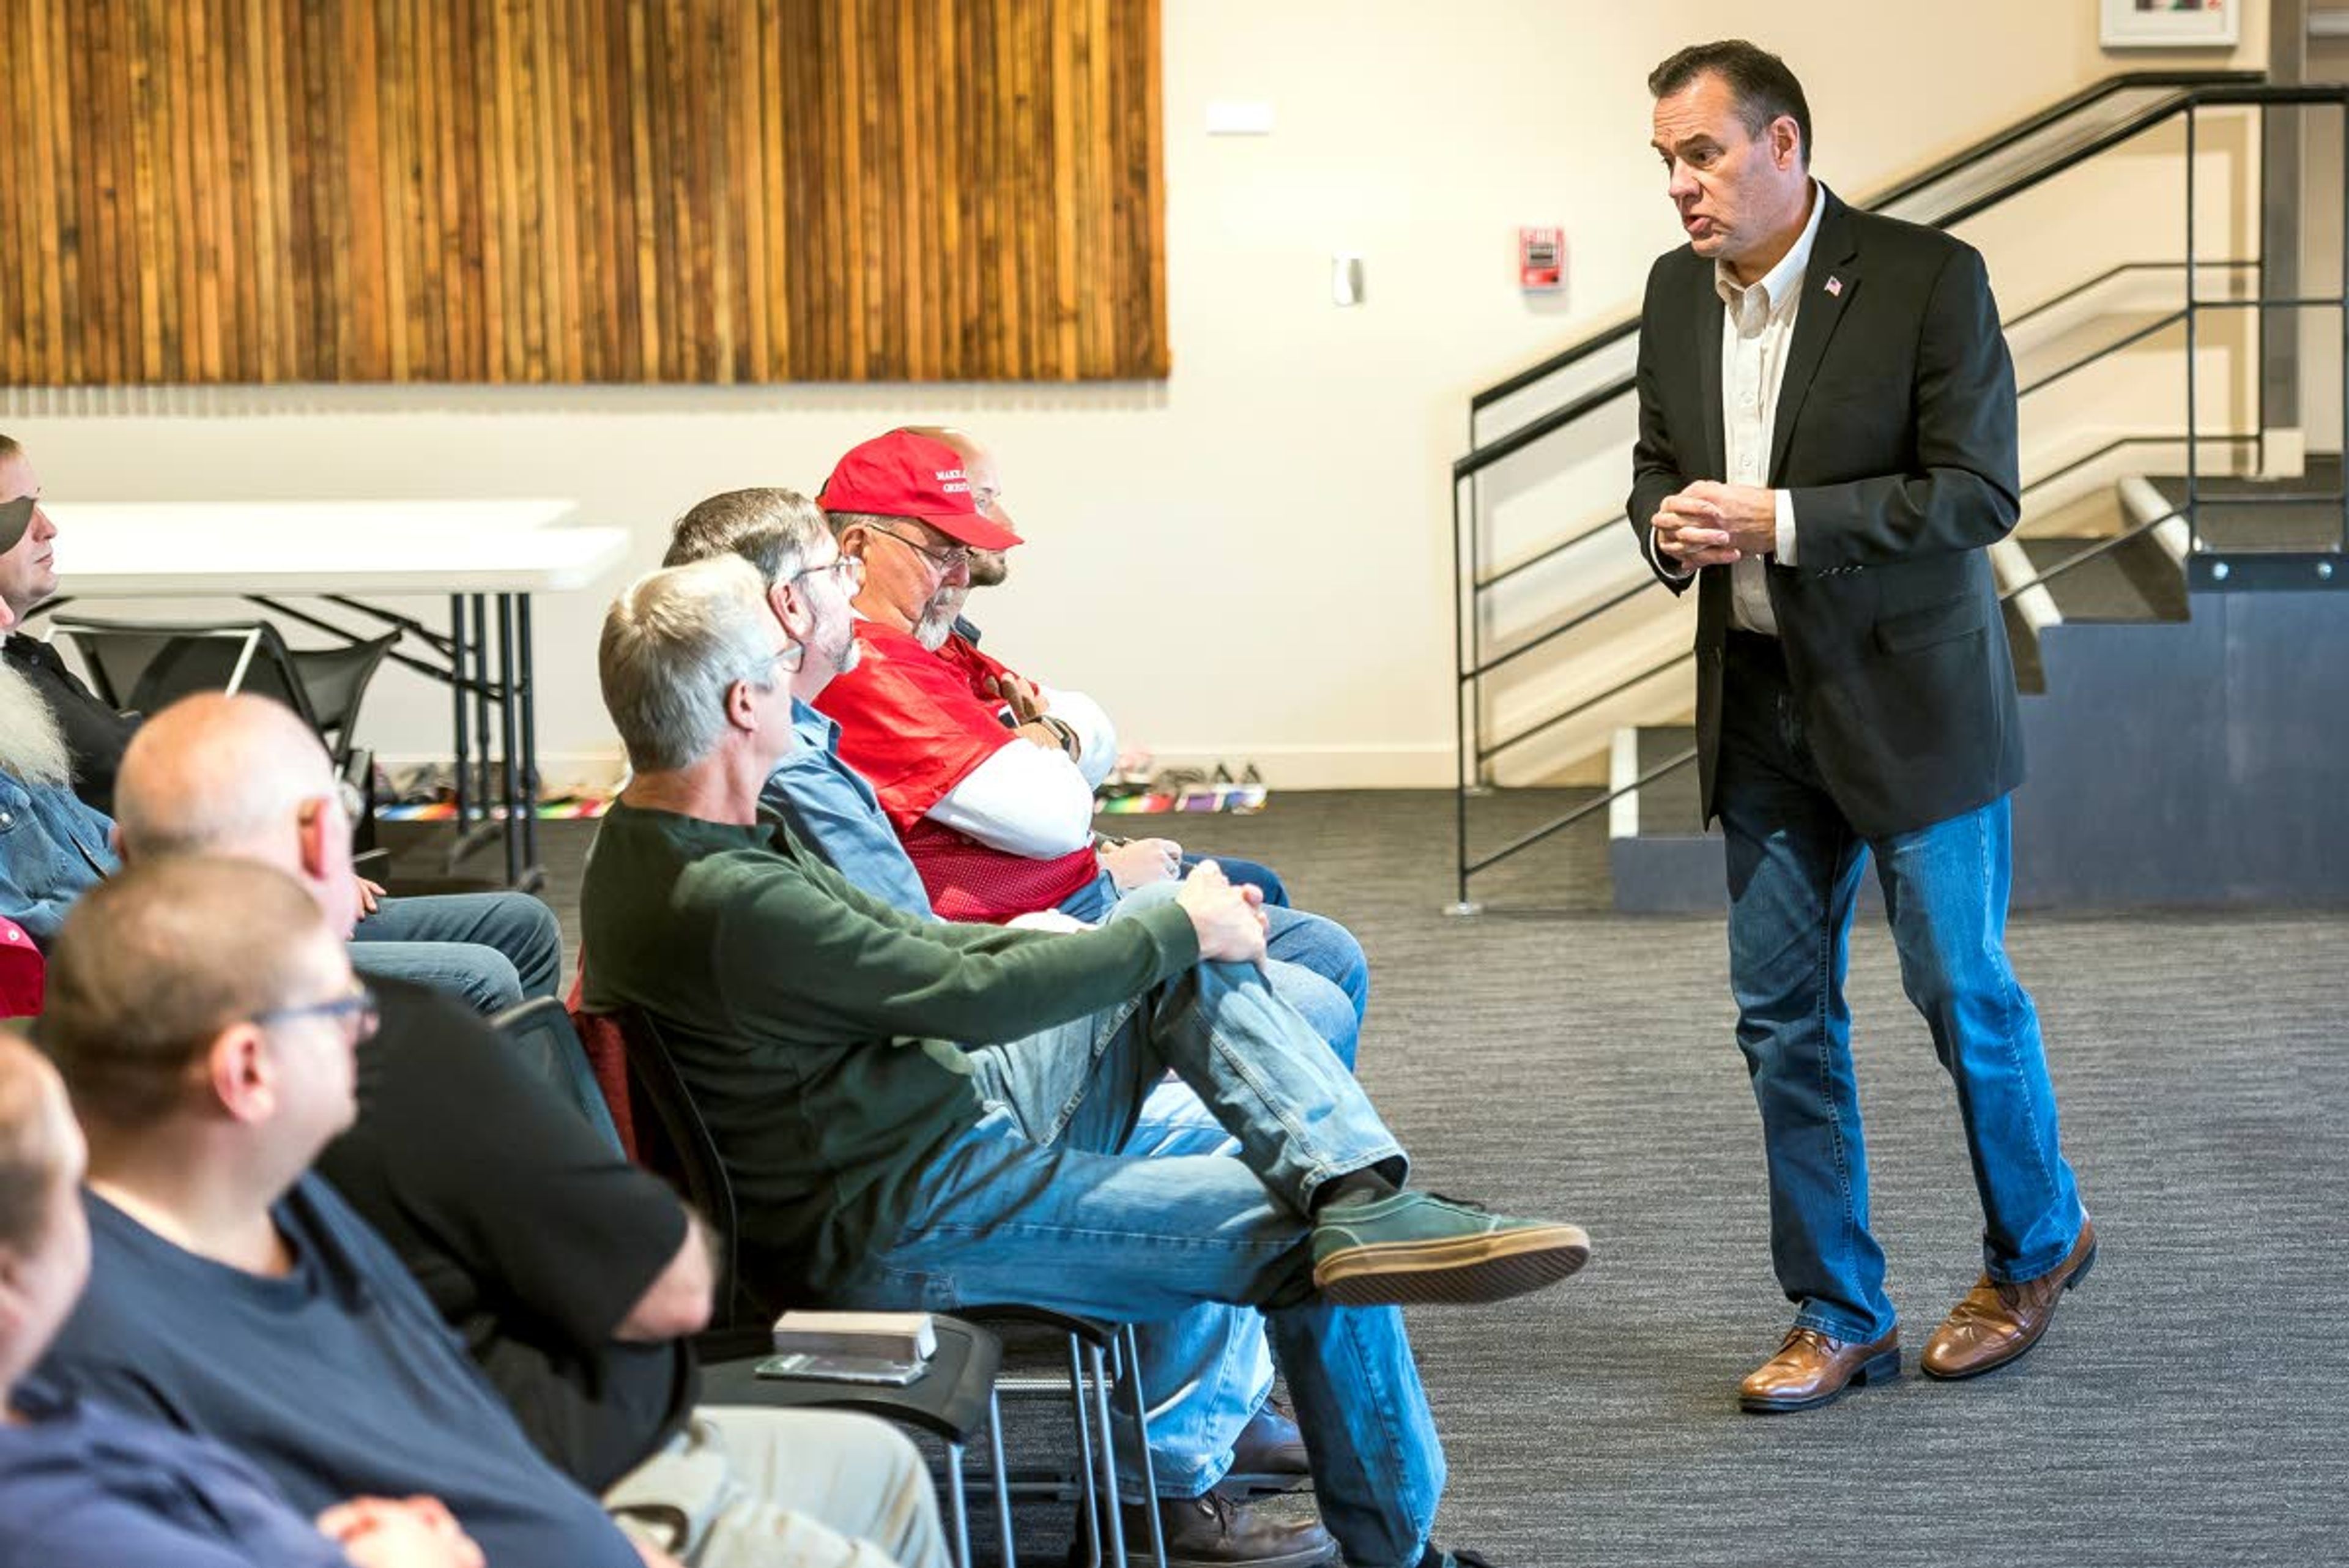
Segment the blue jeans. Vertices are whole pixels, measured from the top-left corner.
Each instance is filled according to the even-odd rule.
[[[492,893],[387,898],[353,930],[350,957],[357,972],[401,978],[456,993],[479,1012],[492,1016],[528,999],[555,995],[562,977],[561,931],[554,912],[540,899],[520,892]]]
[[[1350,1067],[1356,1059],[1370,994],[1368,962],[1358,940],[1346,928],[1332,919],[1276,903],[1267,895],[1268,973],[1276,992],[1295,1009]],[[1097,924],[1110,918],[1123,901],[1112,877],[1105,872],[1059,905],[1063,913]],[[1249,863],[1216,861],[1230,874],[1230,866],[1249,867]],[[1185,872],[1199,857],[1185,856]],[[1169,884],[1151,884],[1143,893]]]
[[[904,1232],[874,1256],[844,1304],[927,1308],[1021,1303],[1142,1325],[1140,1376],[1152,1417],[1153,1458],[1164,1451],[1180,1469],[1159,1478],[1168,1493],[1205,1490],[1229,1465],[1228,1443],[1263,1394],[1254,1345],[1257,1306],[1297,1404],[1323,1518],[1352,1563],[1394,1568],[1417,1562],[1432,1525],[1445,1474],[1443,1457],[1397,1308],[1336,1308],[1313,1297],[1308,1241],[1309,1196],[1327,1179],[1375,1166],[1399,1175],[1403,1155],[1351,1076],[1251,967],[1206,963],[1120,1008],[971,1054],[986,1114],[926,1171]],[[1159,1085],[1172,1067],[1215,1127],[1211,1129]]]
[[[1257,886],[1263,893],[1267,907],[1288,908],[1290,902],[1284,882],[1273,869],[1259,863],[1226,856],[1206,857],[1185,853],[1182,859],[1185,872],[1205,859],[1213,858],[1233,883]]]
[[[1859,875],[1873,850],[1907,995],[1928,1023],[1937,1055],[1952,1080],[1984,1220],[1983,1265],[1993,1279],[2018,1283],[2051,1271],[2069,1253],[2085,1219],[2073,1173],[2059,1149],[2056,1107],[2033,1002],[2011,971],[2002,948],[2010,879],[2010,803],[2007,798],[1922,829],[1864,841],[1825,791],[1802,732],[1796,703],[1775,652],[1734,634],[1727,659],[1717,798],[1724,835],[1731,907],[1727,931],[1737,1031],[1762,1116],[1769,1176],[1774,1266],[1801,1325],[1845,1341],[1868,1342],[1892,1330],[1897,1314],[1884,1289],[1885,1257],[1870,1232],[1867,1161],[1843,986]]]

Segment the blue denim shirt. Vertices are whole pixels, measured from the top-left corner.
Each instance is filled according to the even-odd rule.
[[[895,835],[871,784],[837,756],[839,725],[794,697],[792,710],[796,746],[769,777],[761,795],[761,814],[777,818],[857,888],[918,918],[932,919],[934,912],[920,877]]]
[[[84,804],[67,788],[27,784],[0,771],[0,915],[18,925],[43,949],[51,945],[71,903],[84,891],[118,868],[119,863],[109,845],[112,820]]]

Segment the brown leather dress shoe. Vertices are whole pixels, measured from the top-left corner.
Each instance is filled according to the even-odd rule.
[[[1309,1462],[1301,1433],[1288,1411],[1276,1399],[1267,1399],[1235,1440],[1232,1465],[1220,1486],[1227,1492],[1242,1495],[1264,1492],[1283,1492],[1295,1490],[1310,1480]]]
[[[1155,1500],[1164,1534],[1168,1568],[1317,1568],[1336,1559],[1337,1543],[1316,1519],[1279,1521],[1263,1510],[1213,1490],[1195,1499],[1162,1498]],[[1129,1502],[1122,1505],[1128,1568],[1154,1568],[1145,1503]]]
[[[1920,1367],[1929,1376],[1947,1380],[1971,1377],[2009,1364],[2028,1352],[2044,1334],[2064,1293],[2085,1278],[2097,1254],[2093,1225],[2084,1220],[2078,1240],[2063,1262],[2047,1273],[2021,1283],[1996,1282],[1986,1272],[1930,1336],[1920,1359]]]
[[[1856,1386],[1895,1379],[1900,1375],[1897,1329],[1867,1345],[1843,1342],[1805,1326],[1790,1330],[1776,1355],[1741,1382],[1740,1401],[1744,1410],[1759,1413],[1777,1413],[1811,1408],[1831,1401]]]

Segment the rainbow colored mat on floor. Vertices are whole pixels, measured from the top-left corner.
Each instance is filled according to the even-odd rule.
[[[600,818],[609,807],[611,797],[601,795],[557,797],[538,803],[535,815],[540,821],[590,820]],[[452,800],[412,803],[396,803],[376,806],[375,815],[378,821],[434,823],[455,821],[456,808]],[[492,820],[502,820],[505,814],[502,806],[491,806],[487,814]]]

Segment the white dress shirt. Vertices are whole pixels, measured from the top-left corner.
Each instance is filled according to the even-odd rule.
[[[1740,287],[1723,263],[1716,263],[1715,288],[1723,303],[1721,386],[1726,483],[1759,487],[1766,483],[1779,394],[1808,265],[1825,206],[1815,182],[1811,188],[1809,218],[1795,243],[1769,273],[1749,287]],[[1764,561],[1748,554],[1732,566],[1731,624],[1753,631],[1775,636],[1777,628],[1767,590]],[[1780,565],[1796,565],[1796,525],[1791,491],[1775,491],[1776,522],[1774,552]]]

